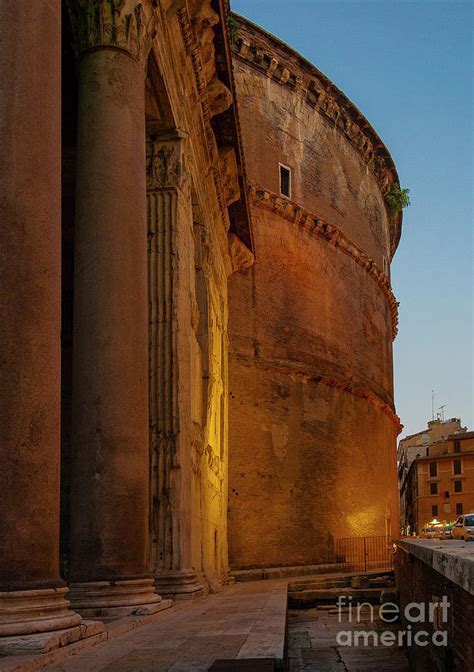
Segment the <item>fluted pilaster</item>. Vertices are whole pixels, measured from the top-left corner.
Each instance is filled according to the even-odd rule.
[[[157,587],[165,596],[190,597],[203,592],[193,569],[186,568],[182,552],[184,530],[182,523],[181,463],[178,446],[178,435],[181,430],[178,399],[179,359],[178,354],[178,297],[180,289],[178,273],[180,213],[190,209],[189,187],[184,165],[184,134],[174,130],[169,134],[148,138],[147,145],[148,257],[149,325],[149,378],[151,481],[152,510],[151,523],[152,530],[151,565],[157,579]]]

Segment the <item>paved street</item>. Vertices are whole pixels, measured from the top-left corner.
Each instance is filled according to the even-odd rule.
[[[337,646],[336,637],[339,631],[389,631],[398,632],[398,627],[389,625],[378,620],[372,623],[367,620],[351,624],[347,613],[342,614],[340,623],[335,609],[330,610],[326,607],[303,610],[289,610],[288,639],[289,672],[408,672],[408,664],[402,649],[398,647],[370,646]],[[361,612],[362,619],[370,618],[369,611]]]
[[[74,655],[46,668],[48,672],[205,672],[215,660],[242,658],[249,659],[263,657],[273,659],[283,658],[284,648],[286,595],[286,581],[262,581],[231,586],[221,593],[204,598],[189,606],[163,612],[157,616],[156,621]]]

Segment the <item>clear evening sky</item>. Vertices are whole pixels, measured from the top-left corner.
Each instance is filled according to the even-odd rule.
[[[392,285],[400,305],[399,334],[394,344],[395,364],[395,388],[397,411],[405,428],[402,435],[422,430],[431,416],[431,389],[435,390],[435,414],[443,404],[446,418],[458,417],[474,431],[473,336],[473,148],[473,4],[468,0],[231,0],[232,9],[263,27],[297,50],[330,78],[364,113],[386,144],[396,163],[402,187],[409,187],[412,205],[405,210],[402,239],[392,265]]]

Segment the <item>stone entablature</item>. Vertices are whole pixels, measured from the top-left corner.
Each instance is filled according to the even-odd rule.
[[[390,309],[393,339],[395,339],[398,332],[398,309],[399,303],[392,292],[389,279],[370,257],[335,226],[325,221],[288,199],[266,190],[251,186],[250,191],[252,201],[262,207],[275,212],[298,226],[318,235],[324,239],[330,244],[339,249],[349,256],[373,278],[385,295]]]
[[[304,58],[279,39],[262,30],[251,22],[237,15],[239,34],[235,56],[260,71],[278,83],[300,93],[307,104],[318,112],[339,130],[356,150],[364,163],[374,176],[384,196],[392,183],[398,183],[399,179],[393,159],[377,133],[356,106],[321,72]],[[390,245],[392,257],[396,250],[401,236],[402,214],[390,218]]]
[[[240,130],[235,101],[231,91],[221,79],[215,56],[215,42],[217,29],[225,36],[224,43],[227,43],[227,28],[212,7],[209,0],[202,0],[194,5],[194,11],[189,10],[187,4],[183,4],[176,11],[186,53],[190,56],[204,124],[209,163],[213,165],[212,170],[216,187],[216,192],[224,226],[228,231],[229,227],[227,208],[240,198],[244,198],[242,186],[245,182],[245,166],[240,144]],[[235,147],[225,146],[219,147],[211,120],[215,117],[227,113],[226,126],[232,127],[231,140]],[[245,227],[244,242],[251,246],[250,227]],[[225,20],[228,14],[227,2],[222,4],[222,16]],[[232,73],[230,69],[228,75],[232,78]],[[232,152],[232,160],[228,159]],[[222,61],[219,68],[223,69]],[[233,86],[233,80],[228,85]]]

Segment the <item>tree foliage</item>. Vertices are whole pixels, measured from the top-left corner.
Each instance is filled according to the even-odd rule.
[[[394,215],[398,213],[403,209],[411,204],[409,194],[411,190],[406,188],[402,189],[399,184],[394,182],[391,185],[385,197],[385,201],[387,209],[390,215]]]

